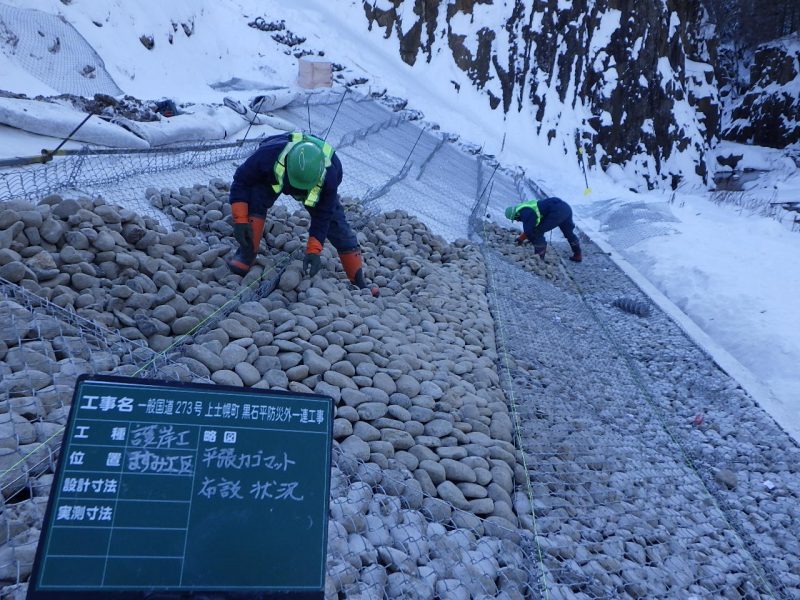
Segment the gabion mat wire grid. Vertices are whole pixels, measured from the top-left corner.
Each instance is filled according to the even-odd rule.
[[[329,576],[333,586],[342,588],[348,596],[385,597],[430,598],[435,593],[443,597],[525,597],[537,590],[540,577],[532,560],[530,535],[454,508],[419,489],[409,489],[404,478],[383,471],[376,466],[337,454],[331,509],[334,515],[343,512],[332,526]],[[40,496],[33,497],[34,492],[11,491],[11,517],[24,510],[33,524],[41,523],[43,504],[57,449],[53,447],[46,472],[30,485]],[[9,539],[10,561],[5,564],[5,580],[24,581],[30,571],[36,540],[28,534]],[[112,339],[109,333],[61,308],[52,305],[15,286],[11,286],[10,293],[32,305],[28,312],[43,308],[66,320],[76,321],[104,339]],[[193,378],[187,370],[170,370],[150,362],[150,352],[142,352],[139,362],[146,361],[147,370],[133,366],[115,371],[155,378]],[[390,564],[394,570],[386,581],[353,580],[353,571],[364,561],[376,562],[379,555],[382,564]],[[353,535],[363,536],[363,550],[355,557],[348,544],[353,544]],[[28,500],[35,504],[35,512],[22,508]],[[271,288],[267,286],[258,290],[257,295],[267,294]],[[62,425],[66,415],[66,406],[58,416]],[[21,522],[13,519],[14,528]],[[68,395],[71,386],[65,386]]]
[[[491,252],[487,252],[495,290],[516,289],[524,278],[527,294],[495,294],[498,321],[504,324],[503,338],[512,365],[508,372],[521,424],[521,437],[531,483],[537,538],[554,587],[593,598],[708,597],[774,597],[774,585],[730,523],[693,468],[685,463],[683,451],[664,428],[660,416],[649,403],[616,346],[609,342],[577,295],[569,296],[564,290],[527,274]],[[536,314],[536,319],[519,319],[521,314]]]
[[[399,590],[400,597],[432,598],[433,588],[415,574],[417,564],[430,566],[423,573],[451,573],[437,584],[437,594],[484,595],[503,597],[525,597],[538,588],[530,535],[454,508],[420,490],[407,488],[404,478],[337,452],[332,487],[331,511],[339,518],[330,533],[329,559],[333,584],[352,594],[382,597],[384,588]],[[3,433],[15,436],[19,449],[0,454],[4,475],[0,484],[4,508],[0,522],[6,534],[0,555],[0,577],[4,583],[23,584],[30,573],[38,537],[29,528],[40,527],[76,377],[81,373],[114,373],[169,380],[198,380],[185,366],[162,356],[153,362],[153,352],[7,282],[0,282],[1,341],[9,347],[4,360],[25,376],[4,377],[0,402],[10,403],[15,410],[0,414],[9,415]],[[380,553],[382,563],[396,564],[397,570],[387,581],[351,581],[355,561],[376,561]],[[364,537],[363,549],[355,558],[348,544],[354,534]],[[25,416],[11,419],[18,410]]]
[[[47,498],[77,376],[85,373],[131,375],[169,380],[183,380],[192,375],[186,369],[144,346],[35,295],[19,286],[0,279],[0,456],[0,506],[0,580],[4,584],[26,582],[32,564]],[[147,369],[138,368],[143,364],[149,365]]]
[[[624,355],[634,376],[661,418],[664,425],[725,515],[730,527],[739,535],[752,555],[762,567],[777,597],[795,598],[800,596],[800,446],[749,396],[702,351],[698,348],[678,326],[658,311],[648,318],[614,316],[613,289],[620,282],[627,282],[627,277],[617,270],[609,271],[602,283],[590,273],[575,270],[574,281],[588,308],[606,331],[610,340],[625,340]]]

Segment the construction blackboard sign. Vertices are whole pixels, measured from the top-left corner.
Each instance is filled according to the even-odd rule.
[[[77,383],[28,590],[28,599],[171,598],[323,598],[325,575],[333,411],[332,399],[324,396],[201,384],[182,384],[120,377],[82,376]]]

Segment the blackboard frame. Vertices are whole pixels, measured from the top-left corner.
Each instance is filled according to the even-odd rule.
[[[207,590],[176,588],[156,588],[136,590],[97,589],[93,590],[42,590],[37,587],[45,553],[43,541],[52,524],[55,506],[61,494],[51,488],[26,596],[28,600],[203,600],[322,600],[324,593],[324,576],[321,590],[270,590],[266,591],[250,590],[245,591]],[[172,388],[183,391],[203,391],[215,393],[232,393],[244,395],[281,397],[288,400],[305,398],[329,402],[329,407],[326,437],[330,445],[333,439],[333,424],[335,405],[331,397],[318,394],[189,382],[179,382],[109,375],[98,375],[82,374],[76,381],[71,405],[64,433],[70,431],[76,417],[79,404],[79,391],[84,382],[127,384],[139,386],[154,386]],[[54,487],[63,478],[65,468],[64,453],[65,445],[63,441],[53,480]],[[324,497],[330,499],[330,469],[328,469],[324,484]],[[323,538],[323,549],[327,547],[328,529],[326,521],[322,528]],[[330,467],[332,458],[329,451],[326,464]]]

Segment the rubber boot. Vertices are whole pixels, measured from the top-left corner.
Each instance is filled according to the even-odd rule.
[[[573,254],[570,258],[571,261],[576,262],[582,262],[582,253],[580,244],[577,238],[574,242],[570,242],[570,246],[573,252]]]
[[[247,274],[254,263],[256,258],[264,228],[265,223],[265,219],[261,217],[249,216],[248,219],[252,231],[253,247],[248,249],[241,246],[232,258],[227,260],[228,268],[235,274],[242,276]]]
[[[379,291],[378,287],[368,283],[367,282],[363,273],[363,262],[359,250],[353,250],[338,253],[340,260],[350,282],[360,289],[369,289],[371,294],[375,297],[379,296]]]

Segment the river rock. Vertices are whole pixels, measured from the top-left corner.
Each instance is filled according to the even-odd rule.
[[[445,481],[437,486],[437,491],[440,498],[453,506],[462,510],[470,510],[470,506],[463,494],[453,482],[449,481]]]

